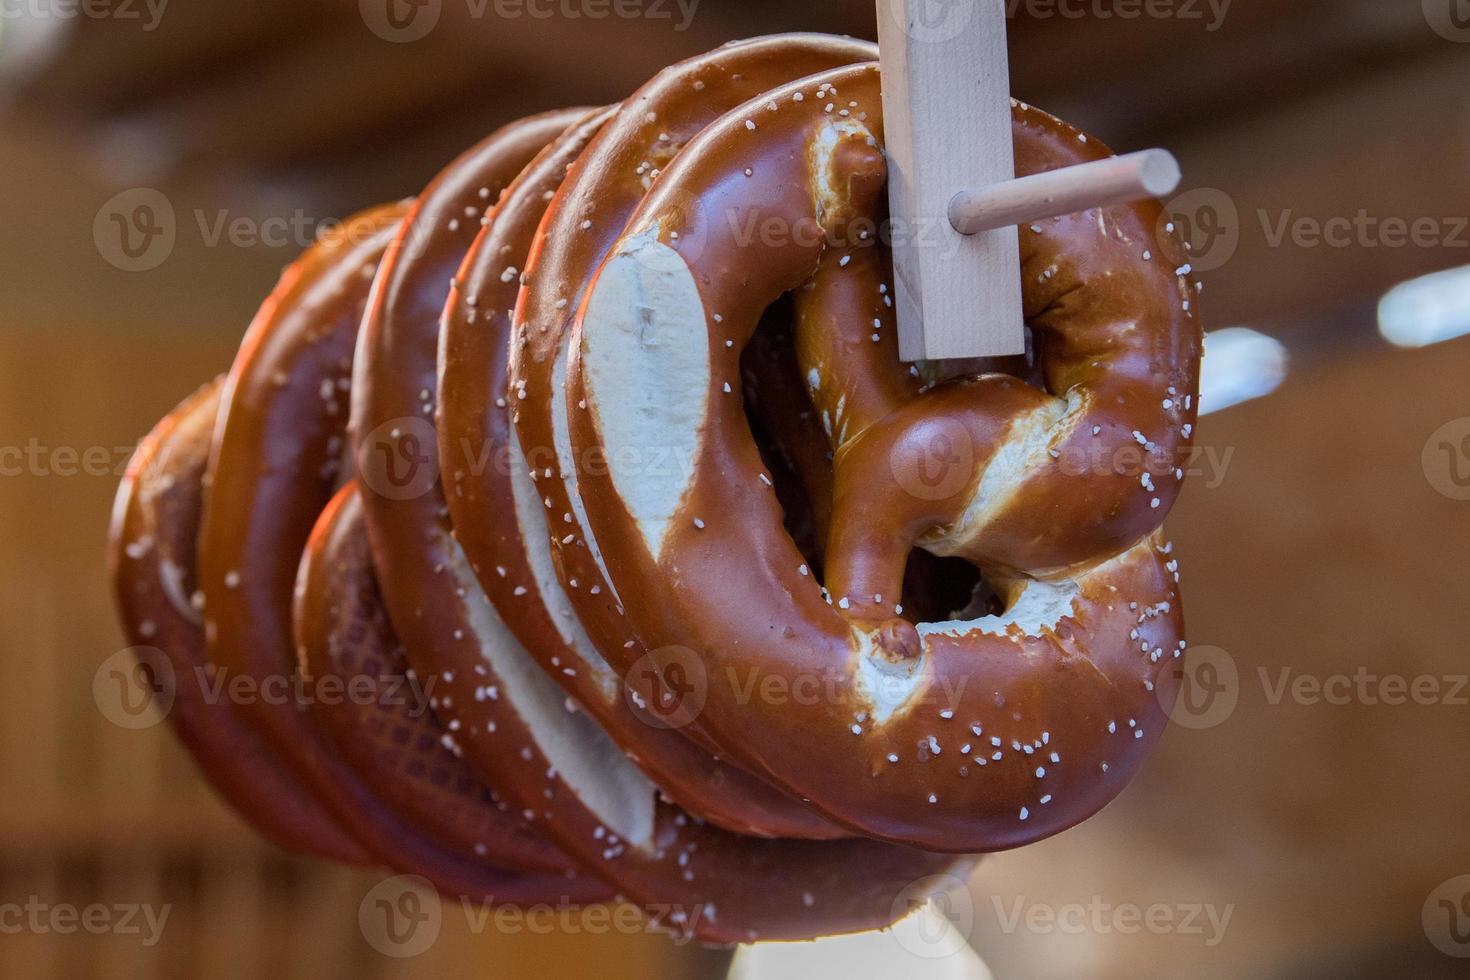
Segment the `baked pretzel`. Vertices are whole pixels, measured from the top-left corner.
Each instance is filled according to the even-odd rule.
[[[845,835],[818,814],[736,769],[718,763],[671,729],[648,725],[623,695],[620,679],[587,636],[587,616],[603,614],[603,605],[579,603],[609,586],[596,566],[558,578],[556,568],[571,569],[566,538],[576,540],[581,503],[573,489],[548,478],[549,468],[575,473],[557,454],[550,423],[519,408],[534,403],[550,385],[576,299],[556,298],[542,312],[522,308],[513,315],[519,327],[511,345],[511,315],[522,282],[560,282],[555,267],[569,255],[595,254],[615,237],[618,222],[635,208],[649,176],[644,162],[671,158],[683,143],[724,110],[779,81],[874,54],[871,45],[816,36],[794,36],[733,45],[669,68],[632,96],[582,151],[548,163],[540,180],[527,180],[520,198],[511,197],[464,271],[467,286],[445,320],[440,394],[444,416],[445,478],[455,530],[487,592],[521,641],[542,664],[650,774],[666,794],[698,816],[730,830],[765,836],[828,838]],[[464,446],[502,452],[510,465],[468,472]],[[507,391],[501,365],[508,350],[514,368]],[[547,194],[559,186],[567,178],[545,220]],[[594,206],[599,220],[586,224]],[[504,514],[519,515],[510,527]]]
[[[167,677],[154,677],[171,692],[168,720],[215,789],[266,838],[287,849],[353,863],[366,863],[366,853],[326,812],[259,732],[243,720],[229,702],[206,697],[208,662],[200,611],[195,605],[195,552],[202,501],[202,486],[219,399],[220,378],[186,398],[141,441],[129,463],[118,494],[110,536],[109,565],[124,629],[132,641],[166,657]],[[163,664],[149,663],[149,667],[163,672]]]
[[[1170,663],[1184,648],[1176,566],[1156,530],[1176,496],[1194,418],[1200,336],[1176,243],[1156,241],[1157,204],[1101,208],[1028,227],[1021,247],[1025,306],[1045,389],[1003,374],[975,377],[922,390],[899,369],[877,235],[885,176],[878,69],[871,64],[818,75],[762,95],[710,125],[664,170],[600,267],[573,271],[566,281],[588,281],[566,372],[571,455],[608,461],[578,474],[588,537],[597,541],[629,628],[649,646],[690,650],[709,681],[697,731],[718,750],[861,833],[938,850],[986,851],[1026,844],[1071,826],[1101,808],[1128,782],[1165,726]],[[833,448],[834,491],[823,582],[816,581],[791,542],[740,406],[738,358],[765,307],[789,291],[804,308],[796,350]],[[1003,614],[920,622],[904,617],[903,570],[914,546],[971,561],[1005,601]],[[1020,104],[1013,113],[1019,174],[1102,158],[1108,150],[1052,117]],[[628,461],[651,442],[672,446],[693,462],[684,481],[653,478]],[[754,705],[741,693],[771,677],[789,691],[817,682],[825,694],[814,704]],[[634,667],[618,632],[599,643],[617,669]],[[1095,447],[1107,467],[1076,473],[1077,452]],[[1156,470],[1125,461],[1140,449]],[[741,227],[785,232],[742,236]]]
[[[795,938],[887,924],[906,884],[955,868],[953,859],[864,840],[802,841],[791,836],[834,836],[818,819],[800,819],[802,804],[704,755],[672,730],[648,726],[630,710],[619,681],[582,636],[555,575],[547,543],[548,517],[527,470],[531,464],[508,428],[512,396],[503,373],[510,332],[509,308],[519,287],[519,270],[552,191],[578,152],[583,166],[602,146],[627,147],[623,121],[633,116],[641,126],[654,101],[638,94],[613,116],[597,115],[571,131],[511,187],[457,278],[442,333],[440,454],[457,541],[478,557],[475,580],[466,580],[468,558],[447,559],[456,591],[474,597],[480,582],[492,601],[481,612],[503,623],[511,633],[482,654],[469,644],[409,650],[410,659],[437,656],[428,666],[458,683],[449,712],[462,722],[466,753],[506,778],[496,784],[543,821],[545,834],[605,876],[620,892],[647,905],[675,904],[684,915],[675,923],[710,941]],[[758,840],[719,828],[770,830],[776,820],[791,830],[781,840]],[[686,90],[687,73],[681,65],[653,86]],[[505,461],[505,465],[471,465],[475,456]],[[674,803],[705,807],[689,817]],[[778,875],[780,868],[802,868],[800,875]],[[659,804],[651,777],[669,801]],[[629,751],[639,769],[619,757]]]
[[[380,789],[393,811],[417,829],[428,830],[434,843],[454,853],[474,856],[498,867],[549,874],[534,886],[544,895],[561,895],[565,890],[554,874],[566,876],[578,867],[544,839],[452,750],[452,734],[416,698],[395,694],[415,687],[402,681],[413,676],[381,600],[363,525],[361,499],[355,482],[344,486],[321,513],[302,555],[295,595],[294,632],[303,672],[321,692],[332,677],[345,696],[315,697],[309,704],[318,728],[356,773],[390,772]],[[464,893],[479,896],[476,886],[467,883]],[[362,703],[371,703],[376,711],[362,711]],[[433,688],[417,688],[420,697]]]
[[[979,853],[1025,844],[1081,821],[1120,792],[1161,732],[1183,641],[1177,568],[1158,530],[1178,491],[1195,417],[1200,336],[1181,246],[1156,234],[1157,204],[1100,208],[1022,229],[1022,271],[1030,357],[937,366],[899,362],[888,279],[881,106],[872,44],[791,34],[734,44],[667,69],[617,107],[548,113],[505,126],[449,166],[414,203],[368,211],[293,265],[256,320],[224,385],[186,402],[141,448],[119,503],[113,558],[129,635],[163,645],[177,671],[194,664],[259,682],[287,676],[312,697],[205,709],[185,696],[175,722],[222,791],[284,845],[425,875],[444,891],[501,901],[629,899],[668,910],[657,925],[713,942],[801,938],[885,926]],[[1106,146],[1019,103],[1013,112],[1020,175],[1105,157]],[[319,696],[363,678],[414,685],[431,709]],[[137,489],[171,445],[167,494]],[[196,538],[203,629],[179,590],[192,588]]]
[[[197,541],[198,591],[191,599],[201,613],[217,715],[239,715],[273,751],[273,764],[295,778],[365,857],[403,872],[422,875],[448,893],[513,901],[599,900],[609,893],[597,880],[580,877],[565,857],[529,832],[518,814],[506,814],[489,789],[461,770],[421,705],[401,697],[405,687],[390,664],[373,672],[343,670],[343,647],[305,658],[318,674],[297,670],[292,613],[294,582],[307,537],[341,477],[346,419],[346,381],[355,334],[379,260],[406,208],[395,204],[352,218],[290,268],[257,317],[219,395],[218,413],[201,432],[213,430],[206,472],[190,471],[186,486],[203,501]],[[348,696],[360,680],[368,682],[367,698]],[[190,578],[196,573],[193,542],[184,565]],[[355,636],[354,653],[374,637]],[[328,603],[307,603],[305,608],[331,611]],[[316,636],[307,622],[302,638]]]

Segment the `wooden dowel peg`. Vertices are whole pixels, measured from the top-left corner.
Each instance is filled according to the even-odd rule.
[[[1103,205],[1171,194],[1179,184],[1181,170],[1172,155],[1162,150],[1150,150],[1016,179],[1006,39],[1008,0],[877,0],[890,211],[895,233],[892,248],[899,355],[905,361],[1016,355],[1025,351],[1018,226]]]
[[[948,204],[948,219],[956,231],[968,236],[989,230],[1028,223],[1106,205],[1170,195],[1178,186],[1182,175],[1176,158],[1164,149],[1151,149],[993,184],[985,187],[958,191]]]

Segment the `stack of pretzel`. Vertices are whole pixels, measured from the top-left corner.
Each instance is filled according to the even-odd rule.
[[[1161,231],[1157,203],[1104,207],[1023,227],[1021,266],[1031,354],[995,362],[908,365],[897,354],[885,221],[886,177],[877,49],[853,39],[797,34],[740,42],[666,69],[619,106],[551,112],[507,125],[451,164],[417,199],[360,213],[290,266],[254,321],[228,374],[189,397],[139,447],[117,502],[112,559],[125,629],[176,682],[171,720],[217,788],[270,839],[298,851],[425,876],[444,893],[511,903],[628,901],[675,910],[666,926],[713,943],[803,938],[886,926],[979,853],[1025,845],[1085,820],[1122,791],[1163,731],[1183,643],[1177,565],[1159,529],[1179,491],[1194,420],[1201,338],[1181,244]],[[1023,175],[1103,158],[1108,149],[1046,113],[1014,105],[1017,172]]]

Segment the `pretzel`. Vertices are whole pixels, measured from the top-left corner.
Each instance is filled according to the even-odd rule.
[[[190,600],[195,591],[195,548],[202,497],[202,485],[219,398],[219,378],[185,399],[142,440],[130,460],[116,501],[110,538],[109,563],[123,625],[131,641],[164,657],[168,676],[154,679],[173,694],[167,718],[213,787],[266,838],[286,849],[352,863],[366,863],[364,850],[337,825],[264,738],[225,701],[210,700],[197,672],[208,669],[201,615]]]
[[[464,607],[471,601],[442,586],[442,572],[455,548],[440,486],[433,425],[439,320],[457,270],[504,190],[546,145],[585,114],[586,110],[567,110],[537,115],[502,128],[448,166],[421,194],[417,204],[396,232],[378,269],[376,284],[358,333],[354,360],[351,405],[353,456],[363,477],[362,508],[384,597],[399,637],[422,658],[432,658],[436,650],[473,647],[474,615]]]
[[[197,666],[261,683],[285,677],[312,697],[218,707],[182,690],[173,721],[213,781],[272,839],[300,850],[422,874],[447,893],[505,902],[635,900],[673,933],[713,942],[794,939],[886,926],[984,853],[1036,841],[1087,818],[1126,786],[1161,733],[1184,646],[1177,566],[1159,529],[1179,490],[1195,420],[1200,334],[1181,245],[1159,234],[1156,203],[1100,208],[1022,228],[1022,274],[1030,357],[937,365],[899,361],[888,276],[887,228],[881,106],[873,45],[815,34],[743,41],[668,68],[617,107],[550,112],[505,126],[451,164],[416,201],[361,214],[291,267],[256,319],[225,382],[186,401],[140,448],[118,501],[112,561],[125,623],[135,643],[156,642],[179,676]],[[1043,112],[1014,105],[1016,160],[1021,175],[1103,158],[1108,148]],[[415,685],[430,707],[320,696],[364,678]]]
[[[313,527],[342,479],[348,374],[355,336],[377,265],[406,212],[406,204],[377,208],[347,221],[337,235],[314,246],[285,275],[258,315],[224,384],[207,472],[198,550],[198,578],[210,661],[225,684],[248,678],[252,695],[235,705],[333,818],[377,862],[424,877],[449,894],[531,901],[605,896],[599,883],[569,876],[574,868],[543,841],[538,848],[524,846],[528,832],[518,815],[504,815],[487,788],[464,772],[441,742],[442,732],[422,738],[433,718],[389,695],[402,689],[391,668],[366,676],[375,686],[366,702],[345,697],[345,673],[328,690],[322,676],[354,663],[340,650],[314,650],[309,639],[322,634],[308,621],[300,631],[313,675],[297,669],[292,607],[297,571]],[[421,737],[399,749],[393,733],[416,730]],[[307,603],[306,611],[331,612],[331,603]],[[491,856],[514,862],[508,868],[491,863]],[[435,771],[452,776],[441,784],[433,778]]]
[[[574,531],[581,500],[545,477],[549,465],[568,466],[556,456],[550,425],[537,428],[538,417],[513,410],[534,401],[550,380],[561,330],[576,307],[558,298],[541,311],[518,309],[514,317],[523,326],[512,350],[511,392],[504,389],[499,366],[510,325],[496,312],[516,304],[519,267],[526,267],[526,282],[557,282],[555,266],[567,253],[586,254],[614,237],[618,212],[629,214],[644,191],[646,161],[671,157],[682,143],[727,108],[783,79],[873,55],[872,45],[798,34],[732,45],[667,69],[629,99],[581,155],[538,231],[545,195],[562,175],[561,164],[546,167],[547,187],[526,190],[524,226],[515,229],[509,200],[490,235],[501,240],[477,248],[482,264],[464,270],[478,279],[459,312],[452,306],[445,324],[440,389],[445,421],[440,431],[456,445],[445,450],[444,459],[463,459],[465,442],[483,450],[511,445],[508,465],[466,474],[464,465],[450,465],[444,473],[456,532],[490,597],[527,649],[640,763],[664,792],[702,818],[734,831],[772,836],[828,838],[843,834],[803,805],[695,749],[674,731],[649,725],[629,708],[618,680],[583,630],[589,615],[602,615],[601,604],[586,605],[580,599],[608,587],[596,566],[575,567],[562,540]],[[507,535],[505,513],[525,514],[516,535]],[[510,404],[517,435],[508,437],[502,401]],[[541,539],[520,559],[521,537]],[[537,251],[523,262],[534,232]],[[567,588],[556,577],[558,564],[567,574]],[[580,665],[575,673],[565,673],[563,660]],[[600,220],[583,228],[592,207]]]
[[[610,119],[597,115],[571,131],[527,170],[507,194],[462,269],[445,318],[441,372],[440,458],[457,542],[481,558],[471,579],[467,559],[451,553],[446,572],[456,592],[472,598],[481,582],[493,603],[477,607],[507,633],[481,652],[469,644],[409,650],[409,657],[450,679],[454,697],[446,711],[461,722],[465,752],[485,769],[506,774],[497,786],[519,799],[553,840],[644,906],[674,906],[679,912],[666,926],[713,942],[795,938],[885,925],[907,908],[897,901],[911,883],[957,869],[954,859],[866,841],[759,840],[718,829],[742,818],[738,805],[805,831],[814,825],[768,809],[775,793],[746,775],[702,757],[674,731],[650,727],[631,713],[614,676],[591,649],[566,641],[554,618],[563,614],[547,544],[543,503],[528,491],[527,461],[508,432],[505,357],[517,277],[504,271],[520,267],[547,200],[579,151],[583,167],[604,145],[624,149],[626,119],[642,120],[655,102],[641,93]],[[676,801],[710,801],[720,809],[694,820],[670,803],[655,804],[657,789]],[[469,457],[506,459],[506,465],[471,466]],[[683,90],[687,65],[668,76]],[[631,751],[642,772],[623,760],[620,751]],[[786,813],[799,812],[796,800],[784,801]],[[580,628],[567,616],[568,634]],[[577,700],[564,707],[564,692]]]
[[[531,829],[530,825],[454,753],[445,747],[450,735],[431,714],[382,690],[411,672],[381,603],[367,541],[357,483],[348,483],[335,495],[320,516],[302,556],[295,599],[295,635],[305,671],[321,686],[323,677],[337,676],[346,690],[355,678],[375,681],[361,693],[372,696],[376,712],[363,712],[358,700],[318,697],[310,707],[324,733],[357,773],[384,771],[393,774],[385,789],[390,806],[415,831],[430,830],[434,843],[452,853],[473,855],[467,871],[450,878],[440,869],[430,878],[441,890],[487,900],[580,902],[605,898],[610,893],[594,880],[576,878],[577,865]]]
[[[1184,649],[1176,566],[1157,530],[1176,494],[1194,417],[1200,335],[1178,245],[1156,239],[1157,205],[1109,207],[1032,226],[1023,237],[1023,290],[1045,389],[993,374],[918,390],[898,369],[876,234],[885,175],[877,67],[863,65],[813,77],[756,98],[705,129],[661,175],[599,269],[570,269],[565,282],[588,281],[566,372],[571,454],[609,462],[578,473],[589,538],[597,542],[632,630],[649,646],[691,650],[709,681],[697,732],[719,751],[863,834],[937,850],[988,851],[1027,844],[1079,822],[1114,798],[1164,729],[1170,662]],[[797,351],[835,452],[825,587],[812,577],[789,538],[740,406],[737,358],[765,307],[788,290],[804,308]],[[902,616],[904,564],[914,546],[971,561],[1004,601],[1004,613],[916,623]],[[1053,118],[1021,104],[1014,111],[1018,171],[1023,174],[1106,156],[1107,149]],[[684,482],[652,478],[626,460],[657,442],[675,447],[694,463]],[[816,682],[825,694],[814,704],[752,705],[741,693],[768,677],[790,690]],[[614,632],[598,644],[620,671],[636,665]],[[1077,454],[1095,448],[1108,467],[1075,473]],[[1167,468],[1117,465],[1131,448]],[[742,236],[743,227],[771,226],[785,234]]]

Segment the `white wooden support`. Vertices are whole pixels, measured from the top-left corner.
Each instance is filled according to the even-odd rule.
[[[1014,355],[1025,352],[1017,225],[1103,205],[1168,194],[1179,184],[1179,166],[1167,151],[1151,150],[1019,179],[1015,175],[1006,38],[1006,0],[877,0],[900,357],[908,361]]]

